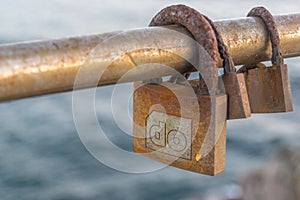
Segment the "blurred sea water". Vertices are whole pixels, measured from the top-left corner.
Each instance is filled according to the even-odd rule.
[[[123,173],[110,168],[97,161],[85,148],[78,137],[73,118],[72,107],[72,93],[57,94],[9,102],[0,104],[0,125],[0,197],[4,200],[25,199],[57,200],[98,199],[190,199],[201,196],[208,192],[221,189],[237,183],[238,179],[259,166],[279,147],[297,145],[300,141],[300,111],[300,69],[298,65],[300,58],[286,59],[289,66],[295,111],[290,113],[263,115],[253,115],[251,119],[229,121],[227,133],[227,166],[225,172],[215,177],[209,177],[170,167],[153,172],[140,174]],[[143,1],[133,0],[125,2],[121,1],[102,1],[90,0],[82,1],[54,0],[46,1],[30,0],[24,1],[18,0],[12,1],[0,0],[1,5],[0,10],[0,42],[3,43],[62,37],[66,36],[105,32],[146,26],[153,15],[168,4],[184,3],[197,9],[214,19],[228,18],[245,16],[252,7],[263,4],[275,14],[295,12],[300,12],[300,4],[296,1],[234,1],[228,2],[212,0],[208,2],[190,1]],[[99,122],[110,140],[121,148],[131,151],[132,138],[119,128],[116,123],[115,117],[128,132],[132,131],[130,120],[123,119],[122,112],[129,112],[132,107],[130,103],[126,108],[119,108],[117,100],[114,107],[121,109],[112,113],[111,97],[115,88],[111,86],[96,89],[96,112]],[[132,92],[132,84],[126,84],[117,98],[120,104],[124,96]],[[99,151],[112,157],[116,156],[107,148],[103,148],[99,145]],[[116,157],[113,162],[123,162],[125,166],[130,160]],[[89,118],[85,118],[87,126],[89,126]],[[139,163],[141,168],[146,167]]]

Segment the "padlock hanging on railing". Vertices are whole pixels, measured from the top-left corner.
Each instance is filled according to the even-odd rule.
[[[272,46],[272,66],[268,67],[261,63],[248,66],[243,66],[238,72],[244,73],[247,87],[249,100],[252,113],[265,113],[288,112],[293,111],[293,105],[287,66],[284,62],[283,58],[280,51],[280,40],[277,28],[274,19],[269,11],[263,7],[256,7],[251,10],[248,14],[248,16],[256,17],[260,17],[263,21],[269,33],[270,38]]]
[[[185,85],[173,83],[168,81],[157,84],[145,83],[139,82],[135,83],[134,100],[134,151],[148,157],[173,166],[187,170],[209,175],[215,175],[223,171],[225,167],[226,149],[226,140],[227,96],[223,89],[218,89],[218,72],[217,63],[219,55],[218,54],[217,41],[213,29],[204,17],[195,10],[183,5],[177,5],[168,7],[164,9],[154,17],[150,25],[160,25],[179,24],[186,27],[190,31],[194,37],[208,52],[208,56],[212,57],[213,65],[205,67],[201,76],[209,76],[205,88],[203,88],[203,80],[189,80],[194,98],[188,92],[191,88]],[[181,101],[185,107],[182,109]],[[207,87],[211,87],[209,92]]]
[[[219,50],[220,56],[223,60],[223,67],[224,73],[222,76],[223,83],[225,87],[226,93],[228,96],[228,104],[227,119],[236,119],[247,118],[251,116],[251,112],[250,107],[247,90],[245,82],[244,75],[240,73],[236,73],[236,71],[234,63],[223,40],[221,35],[216,28],[214,24],[208,17],[203,15],[212,27],[215,33],[218,44],[218,48]]]

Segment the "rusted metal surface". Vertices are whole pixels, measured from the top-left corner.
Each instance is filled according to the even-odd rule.
[[[247,90],[245,82],[244,75],[242,74],[237,74],[231,55],[230,55],[221,35],[217,29],[212,21],[206,16],[205,17],[210,24],[216,36],[218,43],[218,47],[220,56],[223,60],[222,66],[224,69],[224,74],[222,75],[222,79],[224,84],[225,90],[228,96],[227,119],[237,119],[246,118],[251,116],[251,112],[250,107]]]
[[[159,12],[156,16],[154,16],[150,23],[150,26],[158,26],[175,25],[179,25],[184,27],[190,32],[193,37],[204,49],[207,53],[212,59],[212,65],[216,65],[216,69],[212,69],[204,66],[203,68],[201,65],[201,61],[199,60],[196,62],[198,66],[198,71],[200,71],[201,77],[208,77],[210,78],[205,80],[200,78],[201,83],[200,84],[200,92],[205,94],[208,93],[208,88],[210,88],[212,93],[216,93],[217,91],[218,78],[217,67],[218,60],[220,56],[218,50],[218,45],[216,37],[213,29],[210,24],[203,15],[196,10],[187,6],[183,5],[174,5],[165,8]],[[199,54],[198,59],[201,59],[201,55]],[[196,56],[198,54],[195,52]]]
[[[235,65],[258,63],[259,62],[270,60],[272,56],[271,43],[270,44],[268,33],[262,20],[258,18],[251,17],[249,18],[244,18],[229,20],[224,20],[216,21],[215,24],[218,30],[222,35],[225,43],[229,50],[229,52],[233,58]],[[298,12],[297,14],[279,15],[275,15],[274,18],[276,22],[281,42],[281,49],[283,57],[287,58],[300,56],[299,52],[300,48],[300,16]]]
[[[0,101],[15,99],[51,93],[68,91],[73,89],[73,85],[77,71],[79,70],[86,61],[91,50],[104,40],[121,32],[108,33],[46,41],[4,45],[0,45]],[[238,18],[240,19],[219,20],[214,22],[217,28],[221,33],[235,64],[250,64],[271,59],[271,46],[268,39],[268,35],[262,20],[255,18]],[[136,31],[131,32],[144,32],[143,41],[145,44],[155,41],[160,44],[168,44],[167,49],[160,50],[154,49],[146,51],[136,51],[132,54],[141,62],[160,62],[167,65],[181,72],[185,72],[190,69],[190,65],[183,59],[175,55],[185,55],[185,57],[191,57],[195,50],[190,47],[188,42],[180,41],[172,35],[167,35],[164,28],[156,27],[137,29]],[[300,14],[277,15],[275,17],[281,42],[282,53],[283,57],[291,57],[300,56]],[[103,85],[114,84],[129,70],[137,66],[127,67],[129,59],[125,59],[111,66],[109,72],[104,75],[99,83],[99,86]],[[136,71],[136,75],[132,76],[132,81],[147,79],[147,73],[142,69]],[[171,28],[189,35],[188,31],[182,27],[172,26]],[[125,45],[121,43],[112,45],[111,50],[118,49]],[[103,64],[108,62],[109,58],[102,61],[104,62],[99,61],[97,70],[102,68]],[[162,71],[157,71],[157,76],[164,75]],[[152,33],[156,33],[156,38],[149,38],[154,37]],[[89,83],[84,87],[90,87]],[[168,49],[169,54],[165,53]]]
[[[199,80],[191,82],[194,87],[194,92],[188,93],[190,87],[173,83],[165,82],[160,85],[152,84],[140,85],[136,83],[135,87],[138,88],[134,92],[134,138],[133,142],[134,146],[134,151],[142,154],[150,158],[169,165],[194,172],[210,175],[215,175],[224,171],[225,167],[226,153],[226,115],[227,99],[226,95],[206,96],[199,93]],[[174,139],[171,134],[177,130],[177,143]],[[159,116],[155,118],[152,117],[154,113]],[[182,143],[181,147],[178,151],[178,145]],[[148,120],[151,116],[151,121]]]
[[[261,18],[265,25],[269,33],[268,35],[269,35],[271,41],[272,49],[272,57],[271,61],[273,65],[279,65],[283,63],[282,55],[281,54],[279,48],[280,50],[280,40],[279,35],[275,21],[273,16],[272,15],[266,8],[262,7],[254,7],[247,15],[247,17],[257,17]]]
[[[207,56],[211,56],[214,62],[209,65],[203,67],[200,71],[204,72],[203,76],[210,77],[206,80],[200,79],[189,81],[193,87],[169,82],[164,82],[159,84],[151,84],[135,83],[134,91],[134,151],[141,154],[161,162],[180,168],[204,174],[215,175],[223,171],[225,167],[226,147],[226,127],[227,95],[223,93],[216,94],[216,91],[221,91],[218,87],[218,46],[214,31],[207,20],[198,11],[183,5],[177,5],[168,7],[159,12],[153,19],[150,25],[163,25],[178,24],[186,27],[207,52]],[[196,53],[201,54],[201,50]],[[205,84],[205,88],[200,87]]]
[[[252,113],[264,113],[285,112],[289,112],[293,110],[292,98],[290,85],[287,65],[285,64],[282,56],[280,50],[280,41],[278,32],[276,26],[275,21],[269,11],[263,7],[258,7],[253,9],[249,12],[248,16],[253,16],[261,18],[265,24],[269,33],[272,45],[272,67],[267,67],[261,64],[254,68],[251,65],[249,70],[247,70],[247,66],[243,66],[243,68],[246,68],[246,72],[244,72],[246,80],[246,84],[248,91],[248,95],[250,103]]]
[[[249,100],[252,113],[266,113],[285,112],[289,112],[293,111],[291,91],[289,84],[288,72],[287,65],[283,64],[278,70],[278,66],[262,67],[257,68],[249,70],[245,73],[246,85],[247,87]]]
[[[175,24],[180,25],[186,28],[192,35],[195,39],[203,48],[207,50],[208,54],[212,57],[213,60],[219,60],[219,55],[217,47],[217,43],[214,31],[203,15],[194,9],[188,7],[184,5],[176,5],[167,7],[162,10],[154,17],[150,23],[150,26],[163,26]]]
[[[246,85],[245,81],[244,74],[238,74],[234,72],[232,73],[222,75],[222,78],[226,92],[228,96],[228,105],[227,118],[230,119],[238,119],[247,118],[251,116],[251,111],[249,99]]]

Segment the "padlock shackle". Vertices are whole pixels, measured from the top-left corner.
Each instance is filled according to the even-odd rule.
[[[199,44],[210,56],[213,60],[214,64],[208,67],[201,70],[199,68],[199,86],[200,90],[204,93],[208,93],[208,91],[213,94],[217,92],[218,82],[218,66],[217,66],[219,54],[218,43],[215,32],[206,17],[200,13],[196,10],[187,6],[179,4],[181,5],[173,5],[165,8],[161,10],[158,14],[154,16],[149,25],[150,26],[180,25],[186,28],[191,34],[194,38]],[[200,54],[198,57],[198,67],[200,67]],[[172,78],[171,76],[171,80],[177,80],[177,78]],[[201,49],[198,49],[199,54]]]
[[[201,13],[194,9],[184,5],[178,4],[180,5],[174,5],[167,7],[163,9],[153,17],[149,25],[151,27],[155,26],[178,25],[185,27],[191,34],[194,38],[208,53],[211,57],[215,63],[218,63],[218,59],[219,55],[217,45],[217,40],[215,36],[214,31],[211,27],[209,23]]]
[[[203,15],[208,22],[209,22],[211,26],[214,31],[218,44],[218,48],[220,56],[223,59],[222,66],[224,70],[224,74],[228,74],[236,71],[234,63],[232,58],[228,51],[228,49],[223,40],[222,36],[215,26],[213,22],[207,16]]]
[[[256,7],[252,9],[251,9],[247,15],[247,17],[259,17],[263,22],[266,27],[272,46],[272,57],[271,61],[273,65],[278,66],[279,66],[285,63],[284,62],[282,54],[280,50],[280,39],[279,34],[276,23],[273,16],[266,8],[262,7]]]

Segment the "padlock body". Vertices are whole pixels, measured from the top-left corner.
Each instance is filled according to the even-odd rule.
[[[222,78],[224,85],[226,93],[228,96],[228,104],[227,119],[236,119],[247,118],[251,116],[251,111],[248,96],[245,80],[244,75],[245,74],[233,72],[226,74],[222,75]]]
[[[147,84],[135,83],[134,100],[134,151],[155,160],[183,169],[209,175],[215,175],[223,171],[225,167],[226,149],[226,125],[227,95],[207,96],[198,94],[196,88],[193,89],[194,96],[187,93],[187,86],[165,82],[160,85],[156,84]],[[197,82],[193,82],[193,86]]]
[[[280,68],[275,66],[267,67],[262,67],[249,70],[245,73],[245,77],[249,100],[252,113],[268,113],[285,112],[289,112],[293,111],[292,98],[287,65],[283,64]]]

